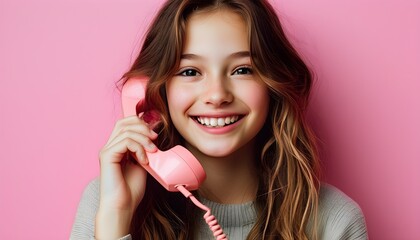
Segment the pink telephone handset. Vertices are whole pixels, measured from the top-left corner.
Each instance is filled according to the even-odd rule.
[[[180,191],[175,187],[178,185],[182,185],[189,190],[196,190],[206,177],[205,172],[199,162],[188,150],[181,146],[178,145],[166,151],[159,151],[156,153],[147,153],[149,164],[143,166],[157,181],[169,191]],[[144,98],[145,91],[145,87],[147,83],[147,79],[135,78],[133,79],[129,79],[122,89],[122,104],[124,116],[136,115],[136,106],[138,102]]]
[[[205,172],[198,160],[185,148],[179,145],[178,145],[166,151],[161,151],[159,150],[155,153],[146,153],[149,161],[148,165],[141,165],[151,175],[166,189],[173,192],[178,191],[188,198],[197,206],[205,211],[206,211],[204,217],[217,240],[227,238],[220,226],[208,207],[199,202],[188,190],[197,190],[206,177]],[[147,82],[147,78],[130,78],[124,85],[122,91],[122,103],[123,115],[126,116],[136,115],[136,106],[139,101],[144,99]]]

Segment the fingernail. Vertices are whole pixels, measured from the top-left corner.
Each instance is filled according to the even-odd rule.
[[[151,130],[151,133],[153,137],[157,137],[158,135],[155,131]]]
[[[155,144],[153,144],[152,142],[148,144],[147,147],[149,150],[155,150],[156,148]]]
[[[142,165],[144,163],[144,159],[145,157],[143,153],[141,153],[139,157],[139,160]]]
[[[141,165],[142,164],[147,164],[147,160],[146,155],[145,153],[141,153],[140,158]]]

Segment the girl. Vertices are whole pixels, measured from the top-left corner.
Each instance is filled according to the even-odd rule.
[[[205,170],[207,178],[194,195],[211,208],[228,239],[367,239],[364,217],[358,205],[337,189],[319,182],[319,162],[314,138],[304,119],[304,113],[311,87],[311,73],[285,36],[275,12],[267,1],[243,0],[172,0],[165,3],[150,27],[139,55],[130,70],[123,77],[124,83],[135,77],[149,78],[145,101],[136,106],[139,116],[126,117],[118,121],[108,141],[100,151],[101,177],[93,181],[86,189],[81,201],[71,235],[72,239],[177,239],[212,239],[212,234],[202,217],[203,213],[181,194],[166,191],[140,166],[148,161],[145,152],[168,149],[178,144],[183,145],[196,156]]]

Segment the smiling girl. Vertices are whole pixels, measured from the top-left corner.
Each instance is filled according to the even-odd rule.
[[[71,239],[212,239],[212,233],[202,217],[203,213],[179,193],[168,192],[146,173],[140,164],[147,164],[146,152],[168,149],[178,144],[183,145],[197,158],[205,170],[207,178],[194,195],[210,208],[229,239],[367,239],[367,233],[363,215],[357,204],[337,189],[319,181],[319,162],[314,138],[303,117],[311,87],[311,73],[285,36],[275,12],[267,1],[226,0],[214,1],[173,0],[165,3],[150,27],[139,55],[130,70],[123,77],[124,83],[138,77],[149,78],[145,101],[137,107],[139,116],[125,117],[117,122],[106,145],[100,150],[101,175],[87,187],[80,203],[71,235]]]

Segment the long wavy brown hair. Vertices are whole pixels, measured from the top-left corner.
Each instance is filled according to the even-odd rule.
[[[288,40],[285,35],[275,11],[266,0],[171,0],[164,4],[147,31],[140,53],[130,69],[121,79],[123,84],[129,79],[135,77],[149,77],[145,101],[137,106],[137,111],[158,115],[161,123],[155,129],[161,133],[155,143],[164,150],[184,141],[173,125],[168,112],[165,84],[177,72],[182,52],[186,29],[186,23],[191,15],[200,11],[216,11],[222,9],[228,9],[242,16],[248,27],[252,67],[269,89],[270,98],[269,115],[263,128],[258,135],[258,157],[255,163],[259,172],[259,185],[255,203],[258,218],[247,239],[316,239],[316,225],[319,185],[319,161],[314,136],[305,121],[305,109],[307,105],[312,81],[312,74]],[[168,192],[149,176],[145,196],[138,207],[132,222],[131,233],[134,239],[192,239],[194,235],[194,223],[191,213],[194,206],[180,194]]]

